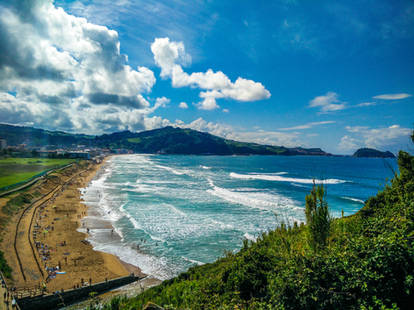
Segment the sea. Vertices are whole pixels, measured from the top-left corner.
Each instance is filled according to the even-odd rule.
[[[86,188],[81,189],[82,197],[89,208],[89,212],[80,231],[90,230],[88,238],[94,249],[116,255],[125,262],[138,266],[145,273],[162,280],[171,278],[193,266],[212,262],[229,252],[236,252],[241,248],[244,238],[253,241],[264,232],[273,229],[282,223],[305,222],[305,197],[315,184],[323,184],[327,192],[327,200],[332,216],[350,215],[358,211],[369,197],[374,195],[386,185],[398,169],[396,159],[311,156],[197,156],[132,154],[112,156]],[[111,225],[97,225],[103,221]]]

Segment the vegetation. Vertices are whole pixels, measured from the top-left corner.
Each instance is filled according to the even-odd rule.
[[[308,235],[309,242],[311,246],[314,250],[325,247],[327,242],[330,231],[331,218],[329,212],[328,205],[326,201],[326,197],[324,188],[322,185],[317,187],[314,186],[310,194],[306,196],[306,206],[305,211],[308,230],[309,236]]]
[[[23,206],[30,203],[34,197],[34,195],[27,193],[20,193],[20,194],[10,199],[2,208],[2,213],[5,215],[12,215],[16,212]]]
[[[5,260],[3,252],[0,251],[0,269],[3,274],[5,277],[10,279],[11,278],[11,274],[12,270],[10,267],[7,263],[6,258]]]
[[[359,148],[353,155],[353,157],[367,157],[386,158],[395,158],[395,155],[392,153],[388,151],[384,152],[374,149],[370,148]]]
[[[368,200],[365,206],[353,216],[330,220],[325,200],[323,188],[314,188],[306,200],[308,225],[281,226],[272,231],[266,232],[255,242],[244,241],[243,247],[237,254],[229,253],[224,257],[213,263],[194,267],[174,278],[135,297],[129,299],[119,298],[104,306],[104,309],[140,309],[150,301],[169,309],[399,309],[409,309],[414,296],[414,157],[400,151],[398,160],[400,172],[383,191]]]
[[[75,145],[84,145],[90,147],[97,147],[113,149],[127,149],[135,152],[142,153],[183,154],[192,154],[199,155],[203,154],[216,155],[248,155],[252,154],[269,155],[328,155],[319,148],[308,149],[300,148],[288,148],[281,146],[262,145],[254,143],[247,143],[224,139],[210,134],[189,129],[169,127],[136,133],[128,131],[119,132],[97,136],[78,135],[61,132],[54,132],[28,127],[22,127],[0,124],[0,130],[2,137],[6,139],[9,145],[16,145],[28,143],[32,146],[54,145],[63,147]]]
[[[0,188],[7,187],[12,185],[18,183],[26,181],[35,176],[47,170],[63,166],[75,161],[76,160],[70,159],[61,159],[39,158],[16,158],[12,157],[10,158],[6,158],[0,159]]]

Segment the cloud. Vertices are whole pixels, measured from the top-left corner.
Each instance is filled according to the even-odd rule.
[[[90,23],[85,19],[68,14],[61,8],[55,7],[51,1],[6,1],[0,4],[0,94],[0,122],[13,120],[17,123],[24,122],[51,129],[82,130],[94,133],[106,130],[130,128],[135,129],[145,127],[144,118],[163,104],[157,101],[154,107],[150,108],[150,102],[142,95],[150,92],[156,81],[154,74],[150,69],[140,66],[133,68],[128,64],[128,57],[120,52],[120,44],[117,32],[106,27]],[[100,115],[90,115],[97,112]]]
[[[399,100],[407,98],[412,96],[411,94],[405,93],[396,93],[394,94],[387,94],[377,95],[373,97],[374,99],[389,100]]]
[[[147,66],[153,66],[153,55],[148,47],[148,42],[152,42],[155,37],[167,36],[173,38],[179,41],[185,40],[187,48],[191,50],[195,58],[200,54],[197,50],[200,44],[209,33],[213,29],[220,17],[216,12],[206,9],[206,3],[201,1],[162,1],[122,0],[114,1],[110,0],[88,1],[79,0],[73,1],[55,0],[58,6],[64,7],[66,11],[86,18],[91,22],[103,25],[108,25],[114,28],[123,30],[123,38],[125,38],[123,45],[129,52],[130,59],[138,59]]]
[[[229,125],[220,123],[208,122],[201,117],[187,124],[179,120],[178,120],[172,125],[183,128],[190,128],[199,131],[207,132],[227,139],[246,142],[251,142],[270,145],[281,145],[289,147],[305,146],[305,143],[300,140],[302,135],[298,132],[291,132],[287,133],[285,132],[259,130],[249,131],[241,131],[236,129]]]
[[[307,123],[303,125],[293,126],[294,127],[280,128],[279,130],[285,131],[296,130],[300,130],[309,129],[313,127],[328,124],[332,124],[337,122],[333,121],[321,121],[319,122],[313,122]]]
[[[223,109],[222,111],[225,113],[229,113],[229,109]]]
[[[375,102],[362,102],[364,103],[357,104],[356,107],[360,107],[373,106],[378,104]]]
[[[176,42],[172,41],[168,38],[156,38],[151,46],[151,50],[154,56],[154,61],[161,69],[161,77],[165,78],[167,77],[171,78],[173,87],[190,87],[203,89],[204,91],[200,92],[200,96],[203,100],[197,105],[199,109],[208,110],[212,110],[220,108],[215,99],[224,98],[245,102],[250,101],[256,101],[270,98],[271,94],[261,83],[239,77],[233,82],[221,71],[214,72],[211,68],[204,72],[196,72],[189,74],[184,71],[182,66],[189,64],[191,58],[185,51],[183,42]]]
[[[183,42],[170,42],[169,38],[156,38],[154,42],[151,45],[151,50],[154,56],[154,60],[157,66],[161,68],[161,77],[165,78],[171,76],[173,72],[175,66],[184,65],[188,65],[191,61],[191,55],[186,54]]]
[[[354,151],[358,148],[364,147],[375,148],[382,150],[390,150],[396,153],[402,146],[409,145],[409,136],[412,131],[410,128],[404,128],[396,124],[388,127],[376,128],[372,128],[365,126],[347,126],[346,129],[349,133],[341,138],[338,148],[343,151]]]
[[[338,149],[344,151],[354,151],[361,147],[361,141],[358,140],[348,135],[346,135],[342,137],[338,146]]]
[[[346,108],[346,104],[345,103],[338,100],[338,94],[334,92],[329,92],[324,95],[315,97],[315,98],[310,101],[309,106],[312,107],[320,108],[321,112],[324,113],[335,111],[342,110]]]
[[[179,108],[183,109],[187,109],[188,107],[187,103],[185,102],[180,102],[179,104]]]

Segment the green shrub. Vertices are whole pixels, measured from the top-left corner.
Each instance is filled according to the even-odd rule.
[[[305,213],[306,217],[309,236],[309,243],[313,249],[325,248],[329,234],[330,229],[331,217],[330,217],[328,205],[326,201],[326,194],[323,185],[318,186],[314,186],[310,194],[306,196],[306,204]]]
[[[4,276],[7,278],[11,279],[11,274],[12,270],[10,266],[8,265],[6,260],[5,260],[3,252],[0,251],[0,269]]]

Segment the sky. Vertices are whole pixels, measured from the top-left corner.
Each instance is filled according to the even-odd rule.
[[[170,125],[204,131],[229,139],[285,146],[319,147],[334,154],[351,154],[360,147],[369,147],[396,152],[400,149],[414,151],[409,136],[414,125],[414,3],[410,0],[310,1],[289,0],[269,1],[229,0],[225,1],[205,0],[186,1],[182,0],[155,1],[145,0],[96,1],[0,0],[0,122],[75,133],[99,134],[125,130],[138,131],[154,129]]]

